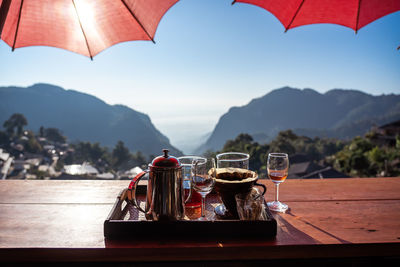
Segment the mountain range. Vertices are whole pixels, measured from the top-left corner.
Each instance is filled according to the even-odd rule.
[[[395,94],[375,96],[355,90],[334,89],[322,94],[312,89],[299,89],[287,87],[274,90],[259,98],[254,99],[244,106],[230,108],[228,112],[221,116],[212,133],[205,143],[196,150],[200,153],[209,150],[220,150],[228,139],[233,139],[241,133],[248,133],[257,141],[261,143],[270,142],[281,130],[292,129],[295,133],[309,136],[332,137],[346,139],[365,134],[374,125],[380,125],[400,119],[400,95]]]
[[[261,97],[253,99],[245,106],[230,108],[228,112],[221,116],[213,131],[208,135],[204,135],[204,143],[194,153],[200,154],[208,150],[216,151],[222,148],[226,141],[234,138],[241,133],[247,133],[253,136],[254,140],[260,143],[266,143],[270,141],[282,130],[291,129],[299,135],[340,138],[346,139],[365,134],[374,125],[381,125],[400,119],[400,96],[395,94],[375,96],[355,90],[334,89],[322,94],[312,89],[300,89],[285,87],[273,91]],[[27,128],[37,132],[41,126],[59,128],[67,138],[69,142],[80,141],[98,142],[102,145],[113,148],[119,139],[133,152],[140,151],[146,155],[160,155],[163,148],[168,148],[172,155],[178,156],[183,155],[181,151],[170,144],[169,139],[165,136],[153,125],[149,116],[122,105],[110,105],[93,96],[73,90],[66,90],[60,87],[48,84],[36,84],[29,87],[0,87],[0,120],[1,124],[15,113],[22,113],[28,120]]]
[[[13,113],[21,113],[27,118],[28,124],[26,128],[38,132],[40,126],[47,128],[51,127],[60,129],[63,134],[67,137],[69,142],[82,141],[98,142],[102,145],[112,149],[119,140],[124,142],[125,146],[133,152],[140,151],[146,155],[161,155],[163,147],[169,149],[172,155],[178,156],[183,153],[171,145],[168,138],[155,128],[148,115],[144,114],[122,105],[109,105],[103,101],[93,96],[72,90],[66,90],[60,87],[48,84],[36,84],[27,88],[14,86],[6,87],[0,87],[0,120],[1,126]]]

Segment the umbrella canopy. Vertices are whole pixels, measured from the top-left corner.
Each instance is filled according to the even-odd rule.
[[[150,40],[154,42],[154,36],[159,22],[168,9],[179,0],[39,0],[0,0],[0,36],[12,49],[29,46],[51,46],[66,49],[92,58],[103,50],[117,43],[135,40]]]
[[[265,9],[274,14],[283,25],[286,31],[289,29],[304,25],[320,23],[331,23],[345,26],[353,29],[357,32],[361,28],[379,18],[386,15],[400,10],[400,0],[284,0],[237,0],[232,3],[239,2],[253,4]]]

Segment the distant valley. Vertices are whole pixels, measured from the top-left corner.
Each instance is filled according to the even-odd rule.
[[[220,150],[228,139],[233,139],[241,133],[249,133],[257,142],[264,143],[271,141],[281,130],[291,129],[298,134],[312,137],[319,136],[346,139],[365,134],[374,125],[380,125],[400,119],[400,95],[387,95],[375,96],[354,90],[333,89],[323,94],[311,89],[300,89],[285,87],[273,91],[259,98],[254,99],[247,105],[240,107],[233,107],[221,117],[207,141],[197,149],[197,153],[202,153],[208,150]]]
[[[133,152],[140,151],[146,155],[160,155],[163,148],[169,148],[172,155],[180,156],[182,152],[171,145],[168,138],[155,128],[148,115],[144,114],[122,105],[109,105],[103,101],[93,96],[72,90],[66,90],[60,87],[48,84],[36,84],[27,88],[21,87],[0,87],[0,119],[1,125],[6,120],[14,113],[21,113],[28,119],[28,124],[26,128],[37,132],[41,126],[59,128],[67,138],[69,142],[82,141],[98,142],[102,145],[112,148],[120,139]]]
[[[373,125],[381,125],[400,119],[400,96],[396,94],[375,96],[354,90],[333,89],[323,94],[311,89],[299,89],[287,87],[274,90],[259,98],[254,99],[244,106],[230,108],[228,112],[221,116],[212,132],[190,136],[186,139],[178,140],[179,148],[199,154],[209,150],[217,151],[222,148],[227,140],[233,139],[241,133],[248,133],[259,143],[268,143],[282,130],[291,129],[298,135],[341,138],[346,139],[365,134]],[[146,155],[159,155],[164,147],[170,149],[172,155],[178,156],[182,154],[181,150],[171,145],[170,140],[154,126],[149,116],[122,105],[109,105],[96,97],[73,90],[66,90],[60,87],[48,84],[36,84],[27,88],[11,86],[7,87],[0,87],[0,122],[2,123],[14,113],[22,113],[29,120],[26,128],[37,132],[41,126],[59,128],[67,138],[69,142],[82,141],[99,142],[102,146],[114,147],[119,139],[133,152],[140,151]],[[196,149],[193,144],[203,144]]]

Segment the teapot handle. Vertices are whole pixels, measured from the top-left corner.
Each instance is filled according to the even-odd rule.
[[[142,212],[145,213],[147,213],[149,209],[149,207],[146,208],[146,210],[144,210],[138,205],[136,197],[136,191],[137,185],[140,180],[145,174],[149,172],[150,171],[146,170],[139,173],[139,174],[134,177],[129,185],[128,190],[130,193],[129,195],[128,193],[128,198],[132,204]]]

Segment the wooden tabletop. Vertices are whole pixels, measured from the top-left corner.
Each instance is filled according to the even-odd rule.
[[[103,224],[119,192],[128,185],[128,181],[37,181],[5,180],[0,181],[0,261],[136,261],[231,260],[301,258],[368,257],[378,256],[383,257],[400,257],[400,178],[351,178],[347,179],[328,179],[288,180],[280,186],[280,200],[289,205],[290,211],[285,214],[273,214],[278,223],[278,232],[275,239],[248,240],[244,237],[239,240],[131,240],[122,242],[103,239]],[[270,201],[273,197],[274,187],[270,181],[266,179],[267,191],[266,198]]]

